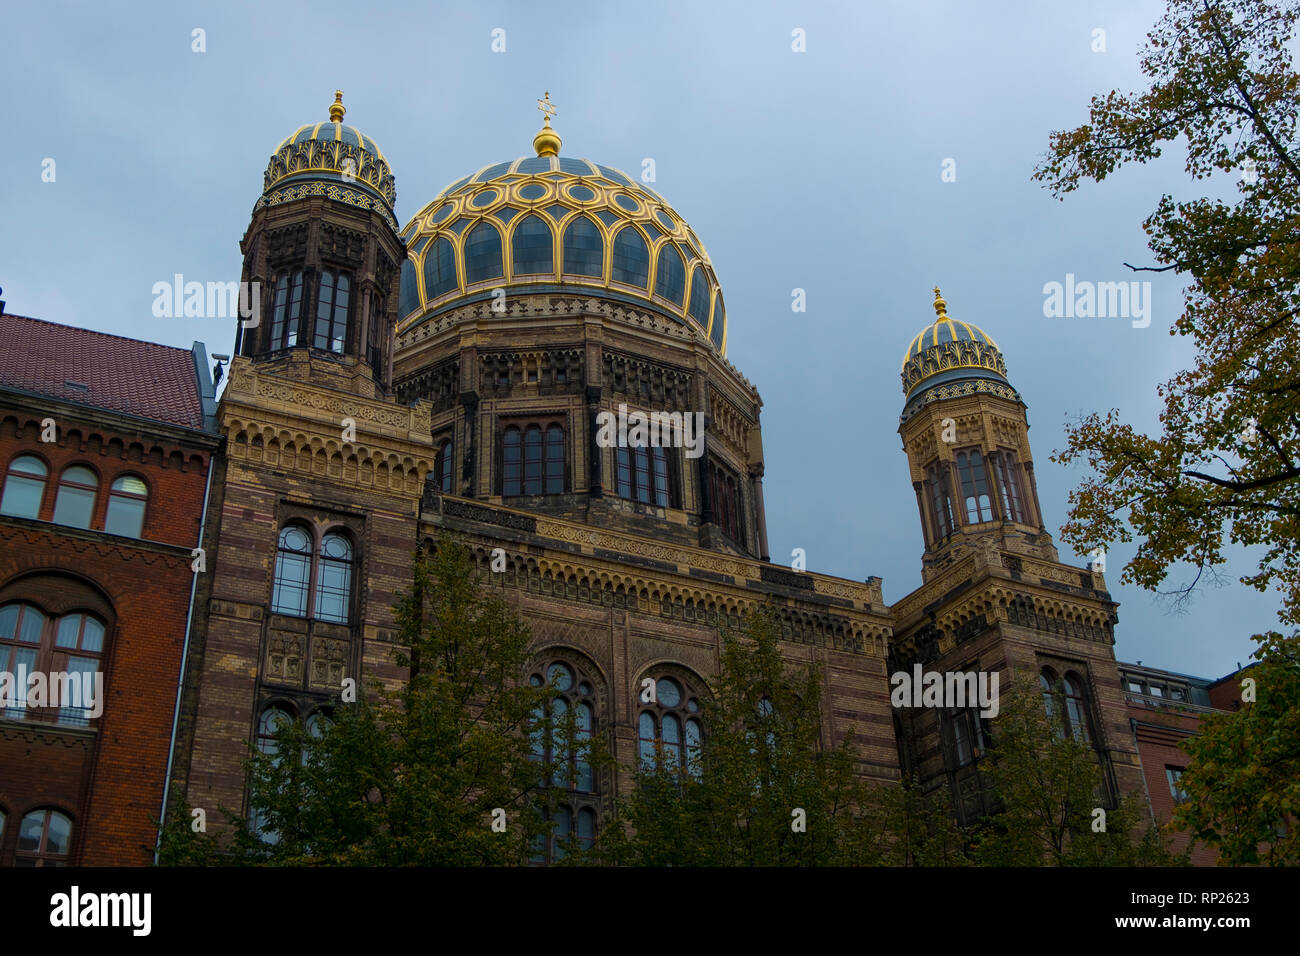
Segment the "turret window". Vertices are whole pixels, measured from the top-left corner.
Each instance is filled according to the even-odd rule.
[[[986,472],[981,454],[977,451],[957,453],[956,462],[962,493],[966,524],[976,524],[991,521],[993,517],[992,501]]]
[[[927,469],[927,486],[932,519],[938,541],[946,538],[954,532],[955,524],[947,467],[941,462],[936,462]]]
[[[321,273],[313,347],[339,354],[344,353],[347,331],[350,297],[350,281],[346,275],[327,271]]]
[[[1018,465],[1014,455],[1010,452],[1003,451],[989,455],[989,459],[992,464],[1001,499],[1004,518],[1021,523],[1027,523],[1018,476]]]
[[[297,344],[298,328],[301,315],[304,279],[302,271],[281,275],[277,281],[272,313],[269,348],[276,349],[293,347]]]

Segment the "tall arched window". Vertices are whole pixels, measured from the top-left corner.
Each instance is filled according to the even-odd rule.
[[[314,617],[318,619],[346,624],[350,618],[350,599],[352,587],[353,553],[351,542],[342,534],[331,533],[325,535],[322,539],[317,569]]]
[[[259,716],[256,737],[256,746],[259,752],[271,757],[275,765],[279,766],[279,751],[280,747],[277,735],[294,721],[294,715],[286,708],[279,705],[273,705],[265,708]],[[251,832],[265,843],[274,844],[279,843],[279,833],[269,826],[265,812],[258,804],[257,792],[253,791],[250,795],[250,805],[249,824]]]
[[[702,267],[697,265],[692,275],[689,311],[690,316],[703,327],[708,325],[710,297],[705,273]]]
[[[722,531],[738,543],[745,544],[742,504],[738,481],[731,471],[715,464],[710,470],[711,490],[713,494],[714,512],[714,521]]]
[[[98,479],[94,472],[85,466],[75,465],[65,469],[60,476],[53,519],[55,523],[88,529],[93,515]]]
[[[67,865],[71,846],[72,824],[70,818],[62,812],[52,809],[39,809],[27,813],[20,822],[17,843],[15,865],[19,867],[62,867]]]
[[[560,805],[546,815],[552,823],[551,832],[534,846],[533,862],[550,862],[563,858],[566,846],[590,847],[595,838],[598,782],[589,759],[591,742],[597,730],[595,680],[579,665],[568,659],[542,660],[530,677],[531,686],[549,688],[554,694],[548,707],[539,707],[533,714],[531,736],[532,758],[552,768],[548,786],[567,793]]]
[[[423,270],[425,297],[431,300],[457,288],[458,284],[456,273],[453,247],[445,237],[439,237],[425,254]]]
[[[1004,517],[1019,523],[1025,523],[1027,519],[1025,513],[1018,475],[1018,467],[1014,454],[1005,450],[988,455],[992,464],[1000,495]]]
[[[564,274],[598,277],[603,274],[603,240],[597,226],[589,219],[584,216],[576,219],[566,228],[564,235]]]
[[[538,215],[528,215],[515,226],[512,241],[512,269],[514,275],[537,274],[552,274],[554,270],[554,238],[550,227]]]
[[[647,768],[665,764],[669,769],[682,769],[697,777],[701,774],[700,751],[703,736],[698,698],[687,690],[674,678],[662,676],[655,679],[653,700],[643,703],[638,718],[638,752],[641,765]]]
[[[649,272],[649,254],[646,242],[635,227],[628,225],[619,232],[614,242],[612,250],[612,279],[642,288],[647,287]]]
[[[1056,737],[1068,736],[1087,744],[1092,743],[1092,734],[1089,728],[1090,712],[1083,681],[1077,674],[1070,672],[1058,680],[1051,668],[1043,668],[1040,674],[1040,686],[1046,711],[1053,724]]]
[[[327,270],[321,273],[313,347],[340,354],[344,353],[348,326],[350,294],[350,280],[346,274],[336,274]]]
[[[473,227],[466,238],[464,255],[466,280],[467,285],[477,282],[501,278],[504,274],[500,232],[486,220]]]
[[[685,269],[681,255],[671,243],[665,243],[660,250],[657,263],[655,289],[655,295],[662,296],[678,306],[682,304],[685,292]]]
[[[58,722],[78,726],[89,726],[96,705],[101,708],[104,689],[100,675],[100,663],[104,645],[105,627],[99,620],[82,612],[73,612],[59,618],[56,625],[51,670],[77,677],[64,683],[74,696],[79,695],[80,699],[59,702]]]
[[[34,519],[38,518],[48,475],[48,469],[42,460],[32,455],[23,455],[12,460],[8,466],[2,495],[0,499],[0,513]]]
[[[558,424],[547,425],[544,430],[540,424],[529,424],[523,428],[512,426],[506,428],[503,437],[503,466],[502,495],[509,496],[563,493],[564,488],[564,429]]]
[[[147,500],[148,490],[144,481],[137,476],[126,475],[116,478],[111,485],[105,520],[105,532],[135,538],[141,537]]]
[[[309,589],[311,579],[312,539],[305,529],[295,525],[288,525],[280,532],[278,544],[271,609],[275,613],[303,617],[307,616]]]
[[[452,455],[453,445],[450,439],[441,442],[435,461],[435,483],[441,493],[448,494],[452,492]]]
[[[270,324],[268,349],[277,349],[296,346],[302,307],[304,276],[300,270],[289,274],[283,274],[277,280],[272,310],[272,320]]]
[[[21,668],[29,674],[38,670],[37,662],[42,650],[42,639],[46,629],[46,616],[30,604],[15,603],[0,607],[0,670],[16,676]],[[0,711],[0,715],[20,720],[26,717],[26,687],[15,688],[19,695]]]
[[[714,346],[720,350],[723,346],[725,337],[726,321],[724,306],[721,294],[719,291],[715,297],[709,335]]]
[[[993,520],[993,512],[987,477],[981,454],[978,450],[967,451],[956,454],[956,463],[963,497],[966,524],[976,524]]]
[[[926,485],[931,516],[937,537],[941,540],[952,534],[955,528],[955,522],[947,466],[941,461],[937,461],[928,467],[926,473]]]

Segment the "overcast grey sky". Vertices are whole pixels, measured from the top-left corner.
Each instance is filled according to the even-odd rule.
[[[300,124],[324,120],[335,88],[344,89],[347,120],[380,143],[395,172],[402,225],[448,183],[490,163],[530,154],[543,90],[556,102],[564,152],[639,173],[644,157],[656,160],[658,189],[704,240],[723,287],[731,325],[728,357],[762,392],[766,504],[773,561],[804,547],[809,569],[856,579],[881,575],[891,603],[919,586],[922,539],[898,429],[901,357],[910,339],[933,319],[931,287],[941,285],[951,316],[981,325],[1001,346],[1012,382],[1028,403],[1039,490],[1049,529],[1056,534],[1081,475],[1049,462],[1069,415],[1115,407],[1140,428],[1155,428],[1158,384],[1192,361],[1190,347],[1167,333],[1182,308],[1178,277],[1130,274],[1120,263],[1150,262],[1141,223],[1161,194],[1199,195],[1176,152],[1057,201],[1029,178],[1051,131],[1083,122],[1090,94],[1139,88],[1138,49],[1164,7],[1148,0],[981,2],[716,3],[603,1],[587,3],[26,3],[5,9],[0,74],[6,128],[0,158],[0,280],[9,312],[171,344],[231,352],[234,330],[227,321],[152,317],[152,285],[177,273],[202,281],[238,278],[242,237],[271,151]],[[1230,586],[1204,593],[1180,616],[1154,595],[1118,582],[1131,547],[1108,554],[1108,583],[1120,607],[1118,658],[1217,678],[1252,651],[1249,634],[1275,626],[1276,600],[1235,583],[1254,563],[1244,556],[1226,569]],[[1044,318],[1043,285],[1070,275],[1085,281],[1151,280],[1154,306],[1147,329],[1124,319]],[[791,312],[792,289],[806,289],[807,312]],[[43,159],[56,160],[56,182],[41,182]],[[491,52],[493,29],[505,29],[506,52]],[[206,53],[192,52],[193,29],[206,31]],[[805,31],[806,53],[792,52],[793,30]],[[945,159],[955,160],[956,182],[941,179]],[[1093,52],[1095,29],[1105,30],[1105,52]],[[1062,560],[1084,562],[1062,545]]]

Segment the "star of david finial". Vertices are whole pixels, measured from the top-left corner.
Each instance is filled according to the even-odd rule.
[[[544,128],[550,128],[550,118],[557,113],[557,107],[549,101],[549,91],[545,91],[544,98],[537,101],[539,111],[542,111],[544,115]]]

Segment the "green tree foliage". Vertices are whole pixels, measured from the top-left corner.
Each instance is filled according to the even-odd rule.
[[[1160,435],[1147,435],[1121,421],[1118,411],[1086,416],[1070,429],[1066,449],[1053,457],[1063,463],[1086,462],[1092,473],[1074,493],[1063,537],[1082,551],[1116,540],[1139,542],[1135,556],[1124,568],[1123,580],[1156,590],[1180,561],[1190,563],[1196,574],[1184,594],[1222,562],[1225,544],[1259,546],[1259,566],[1242,583],[1281,594],[1283,623],[1300,625],[1300,350],[1296,350],[1300,270],[1300,162],[1295,154],[1300,78],[1293,68],[1292,40],[1298,13],[1296,3],[1264,0],[1170,0],[1167,13],[1152,32],[1141,65],[1151,84],[1142,93],[1093,97],[1089,123],[1055,134],[1035,176],[1061,197],[1088,179],[1098,181],[1128,162],[1146,163],[1175,141],[1186,144],[1186,169],[1196,181],[1225,171],[1237,178],[1235,199],[1204,197],[1178,202],[1166,194],[1144,224],[1160,267],[1187,276],[1186,308],[1170,334],[1190,336],[1197,355],[1193,366],[1158,388],[1164,402]],[[1206,738],[1188,747],[1194,761],[1183,781],[1191,799],[1176,816],[1234,861],[1251,862],[1281,814],[1293,812],[1295,792],[1277,774],[1294,770],[1284,743],[1294,738],[1300,687],[1287,678],[1298,637],[1292,636],[1260,635],[1260,671],[1272,684],[1268,699],[1205,723]],[[1295,854],[1292,840],[1270,843],[1271,860]]]
[[[1160,866],[1184,862],[1183,858],[1169,852],[1140,800],[1129,795],[1113,808],[1097,751],[1090,744],[1068,733],[1061,707],[1054,702],[1050,716],[1042,694],[1032,684],[1015,684],[1001,695],[1000,712],[993,725],[993,741],[982,766],[1002,809],[973,828],[971,855],[978,864],[996,866]]]
[[[1083,552],[1115,540],[1138,540],[1136,555],[1124,568],[1123,579],[1155,590],[1179,562],[1191,563],[1197,580],[1222,562],[1225,543],[1262,546],[1260,567],[1244,581],[1262,591],[1272,584],[1284,595],[1286,621],[1300,624],[1300,351],[1296,350],[1300,239],[1300,165],[1294,152],[1299,83],[1289,46],[1297,13],[1295,5],[1255,0],[1170,0],[1167,13],[1150,34],[1141,65],[1151,84],[1144,92],[1093,97],[1089,123],[1051,136],[1050,150],[1034,174],[1061,197],[1088,179],[1099,181],[1128,162],[1146,163],[1175,141],[1186,144],[1186,169],[1196,181],[1224,171],[1238,178],[1235,201],[1204,197],[1180,202],[1165,194],[1144,224],[1160,268],[1187,276],[1186,309],[1170,333],[1191,337],[1198,356],[1193,367],[1160,386],[1162,434],[1149,436],[1122,422],[1117,411],[1090,414],[1070,428],[1066,449],[1054,457],[1063,464],[1085,461],[1094,472],[1071,496],[1072,511],[1062,537]]]
[[[226,812],[234,836],[223,841],[191,832],[187,813],[174,814],[163,856],[165,863],[225,862],[294,865],[504,865],[525,863],[546,825],[539,812],[551,794],[543,785],[557,769],[534,758],[530,736],[552,693],[528,685],[529,631],[500,596],[482,585],[465,548],[444,535],[432,559],[416,554],[412,587],[396,604],[399,664],[410,669],[411,679],[394,691],[376,685],[354,704],[336,704],[332,728],[313,736],[299,722],[282,728],[268,753],[254,753],[248,764],[261,832],[276,835],[268,843],[251,836],[249,822]],[[496,810],[504,810],[505,832],[492,828]]]
[[[816,665],[792,668],[781,657],[776,623],[771,613],[763,609],[748,616],[742,635],[723,635],[720,671],[702,711],[706,732],[700,756],[686,768],[669,766],[666,759],[636,768],[636,784],[619,808],[619,817],[606,826],[599,843],[599,860],[628,865],[824,865],[836,862],[839,832],[853,820],[852,806],[859,784],[854,774],[852,743],[848,739],[838,748],[826,748],[821,739],[821,677]]]
[[[1300,640],[1273,632],[1256,638],[1260,645],[1254,654],[1261,662],[1237,676],[1252,681],[1253,702],[1246,700],[1237,712],[1203,717],[1200,734],[1182,745],[1192,758],[1179,783],[1190,798],[1177,806],[1172,823],[1219,851],[1219,862],[1224,865],[1300,865],[1300,699]]]

